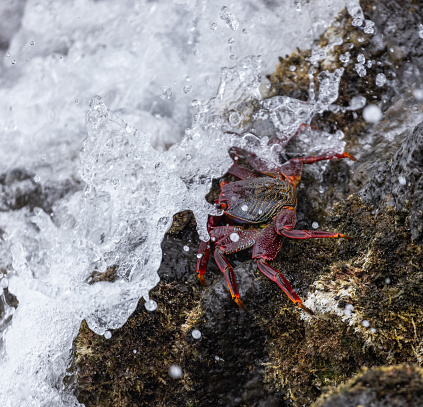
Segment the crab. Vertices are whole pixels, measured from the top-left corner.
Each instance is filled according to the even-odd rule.
[[[284,239],[338,238],[351,239],[351,237],[343,234],[316,230],[295,230],[297,198],[296,187],[301,179],[303,164],[310,164],[318,161],[347,158],[356,162],[356,158],[346,152],[339,154],[326,153],[321,155],[295,158],[289,160],[283,164],[271,167],[252,153],[245,154],[241,149],[232,148],[231,156],[234,161],[228,172],[241,180],[229,183],[221,182],[220,186],[221,190],[219,197],[215,202],[215,206],[224,212],[219,216],[209,216],[208,227],[210,238],[209,242],[201,241],[198,251],[196,269],[200,283],[206,287],[205,275],[212,247],[214,244],[214,257],[217,265],[224,276],[233,299],[240,308],[246,309],[240,298],[238,286],[233,268],[226,256],[252,247],[252,256],[261,272],[280,287],[294,303],[307,313],[313,315],[312,311],[304,305],[302,301],[283,274],[268,263],[275,258],[281,248]],[[246,158],[253,171],[237,163],[240,158]]]

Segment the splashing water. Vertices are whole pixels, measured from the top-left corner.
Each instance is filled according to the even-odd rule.
[[[336,98],[342,70],[320,74],[320,95],[305,102],[283,97],[262,100],[259,91],[264,60],[270,64],[275,39],[284,36],[275,32],[281,15],[294,13],[296,19],[308,17],[294,9],[261,6],[258,11],[266,23],[260,23],[254,11],[256,3],[216,8],[214,3],[207,6],[191,1],[177,1],[173,5],[147,4],[111,6],[108,2],[83,1],[61,7],[29,0],[23,10],[21,26],[12,37],[2,74],[9,84],[0,90],[0,109],[11,113],[0,118],[5,149],[1,152],[0,168],[5,175],[0,216],[2,266],[0,284],[16,297],[19,304],[17,308],[1,294],[4,305],[0,327],[2,334],[0,404],[4,406],[77,406],[77,402],[63,384],[74,339],[84,318],[97,334],[109,336],[110,330],[120,327],[133,311],[141,297],[149,301],[148,292],[157,284],[161,255],[161,242],[172,221],[172,214],[187,209],[194,211],[201,239],[208,239],[206,224],[208,215],[217,213],[204,199],[214,178],[221,177],[232,163],[227,152],[232,145],[254,150],[260,155],[269,155],[268,135],[273,132],[290,139],[302,123],[309,123],[313,115],[327,109]],[[283,28],[284,35],[299,38],[307,45],[317,32],[298,34],[299,23]],[[90,95],[101,93],[112,109],[98,95],[90,99],[85,131],[79,119]],[[251,123],[267,122],[267,133],[249,134]],[[114,282],[94,281],[93,274],[114,271]],[[239,60],[234,67],[222,69],[219,87],[216,73],[222,64],[229,65],[235,52]],[[302,7],[316,18],[327,13],[327,4],[323,8]],[[194,98],[192,126],[184,132],[190,115],[187,93]],[[43,26],[55,26],[61,35],[53,36],[43,32]],[[173,68],[155,72],[163,56]],[[257,54],[267,40],[269,50],[262,58],[244,55]],[[32,199],[29,204],[19,205],[19,193]],[[191,79],[189,93],[184,90],[188,73]],[[277,48],[278,55],[288,52],[288,48]],[[67,19],[69,15],[82,16],[74,21]],[[216,42],[217,34],[222,37],[222,47]],[[246,15],[256,23],[247,26]],[[170,72],[174,73],[176,84],[169,80]],[[89,20],[94,10],[97,22]],[[210,93],[218,87],[216,95],[210,99]],[[229,37],[231,47],[237,47],[227,52]],[[163,25],[163,13],[168,17]]]

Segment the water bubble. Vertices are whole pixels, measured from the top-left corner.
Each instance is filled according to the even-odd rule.
[[[34,41],[30,41],[30,45],[35,45],[35,42]]]
[[[38,183],[39,181],[40,183],[40,176],[38,175],[37,174],[34,178],[34,182]]]
[[[390,284],[391,282],[391,280],[388,276],[386,279],[385,277],[385,282],[386,284]]]
[[[355,96],[351,99],[350,104],[348,109],[353,111],[356,110],[363,108],[366,104],[367,102],[365,97],[360,95],[361,96]]]
[[[214,31],[217,29],[217,24],[216,23],[212,23],[210,27],[211,30]]]
[[[243,205],[241,208],[241,210],[245,212],[248,211],[248,206],[247,205]]]
[[[231,241],[235,242],[239,241],[239,237],[240,238],[238,233],[234,232],[235,233],[230,234],[230,237]]]
[[[184,245],[183,248],[184,251],[187,252],[189,251],[189,247],[186,245]]]
[[[295,65],[291,65],[289,68],[290,71],[293,72],[296,70],[296,66]]]
[[[4,288],[2,289],[8,288],[9,284],[8,278],[4,277],[0,280],[0,288]]]
[[[182,369],[177,365],[172,365],[169,369],[169,376],[174,379],[179,379],[182,375]]]
[[[357,73],[360,77],[364,77],[366,74],[367,73],[366,69],[363,64],[359,63],[357,64],[355,64],[355,69]]]
[[[199,259],[203,257],[203,254],[202,253],[198,253],[197,256],[198,260]]]
[[[319,225],[318,222],[314,222],[313,221],[312,226],[313,229],[317,229]]]
[[[241,116],[240,114],[236,112],[232,112],[229,116],[229,123],[233,126],[237,126],[241,121]]]
[[[360,53],[359,55],[358,53],[357,60],[359,63],[364,63],[365,61],[365,57],[364,55]]]
[[[110,331],[106,331],[104,332],[104,336],[106,339],[110,339],[112,337],[112,333]]]
[[[401,175],[401,176],[398,177],[398,180],[401,185],[406,185],[406,181],[405,177]]]
[[[365,24],[364,31],[366,34],[373,34],[375,30],[374,31],[374,27],[375,23],[370,20],[365,20]]]
[[[351,54],[349,53],[351,52],[346,52],[346,53],[339,56],[339,59],[342,63],[347,64],[349,62]]]
[[[192,90],[192,86],[190,85],[185,85],[183,88],[183,90],[185,94],[189,94]]]
[[[380,109],[377,105],[369,105],[364,108],[363,113],[363,117],[367,123],[378,123],[382,118],[382,113]]]
[[[162,98],[160,99],[166,100],[170,99],[172,95],[172,91],[170,87],[166,86],[164,86],[161,91],[160,97]]]
[[[8,58],[11,56],[10,52],[7,52],[6,54],[6,58],[7,56]]]
[[[363,326],[367,328],[371,325],[370,324],[369,321],[365,320],[363,320],[362,323]]]
[[[232,37],[231,36],[228,40],[228,44],[233,44],[235,41],[236,40]]]
[[[382,87],[386,82],[387,81],[386,76],[382,73],[378,73],[376,76],[376,84],[378,87]]]
[[[153,300],[147,300],[144,305],[147,311],[155,311],[157,308],[157,302]]]
[[[11,62],[13,65],[16,64],[17,60],[16,62],[16,59],[13,59]]]
[[[422,102],[423,100],[423,89],[414,89],[413,91],[413,95],[415,99],[419,102]]]
[[[228,7],[224,6],[221,9],[220,16],[221,20],[222,20],[226,23],[227,27],[233,30],[237,30],[239,26],[239,23],[234,15],[230,10]]]
[[[79,104],[79,99],[75,99],[75,104]]]
[[[423,24],[419,24],[418,29],[419,27],[419,31],[418,34],[419,32],[419,37],[423,39]]]
[[[374,333],[372,334],[376,333],[376,329],[372,327],[373,328],[370,328],[371,333]]]
[[[133,353],[136,354],[137,352],[136,348],[135,350],[134,348]]]
[[[195,339],[200,339],[202,334],[201,333],[199,330],[195,329],[192,332],[192,337]]]

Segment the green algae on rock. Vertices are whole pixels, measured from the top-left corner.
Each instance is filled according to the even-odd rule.
[[[423,405],[423,369],[419,367],[404,364],[404,365],[391,366],[375,368],[367,370],[348,381],[346,384],[340,386],[336,389],[321,396],[313,405],[313,407],[336,407],[340,406],[347,407],[367,406],[380,407],[419,407]]]

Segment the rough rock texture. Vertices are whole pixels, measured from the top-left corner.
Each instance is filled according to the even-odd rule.
[[[162,281],[150,294],[159,304],[157,311],[147,312],[142,299],[136,311],[123,328],[112,332],[111,339],[95,336],[84,324],[75,342],[76,390],[79,400],[89,406],[309,406],[318,399],[324,389],[347,383],[339,392],[318,401],[318,406],[367,405],[364,401],[386,403],[374,405],[403,405],[404,400],[419,400],[423,391],[421,370],[408,364],[423,364],[423,305],[422,186],[422,124],[415,127],[421,114],[410,87],[420,87],[423,46],[417,27],[423,23],[422,10],[417,0],[383,2],[366,0],[361,2],[366,18],[375,22],[375,33],[365,33],[363,27],[351,26],[352,19],[345,10],[334,25],[323,34],[318,45],[323,48],[337,36],[343,39],[342,44],[326,49],[326,56],[317,63],[315,75],[326,69],[345,68],[336,109],[315,118],[316,126],[329,132],[343,130],[348,151],[360,157],[351,168],[344,160],[328,163],[319,183],[306,169],[299,188],[298,229],[309,229],[315,220],[321,230],[336,231],[352,236],[353,240],[318,239],[306,241],[285,240],[282,249],[271,265],[282,271],[316,315],[310,318],[293,304],[276,285],[259,273],[248,251],[232,255],[243,301],[248,311],[241,311],[232,300],[223,278],[212,260],[206,275],[207,288],[201,287],[195,274],[196,250],[198,241],[191,212],[178,214],[163,244],[163,261],[159,273]],[[271,95],[282,94],[307,100],[311,51],[298,51],[284,59],[270,78],[272,85]],[[385,118],[375,126],[364,123],[361,109],[350,109],[353,97],[366,94],[367,102],[379,103]],[[358,76],[356,64],[359,53],[372,62],[362,77]],[[181,379],[172,379],[167,371],[174,363],[182,368]],[[383,87],[375,86],[376,73],[384,73],[388,81]],[[295,139],[288,147],[287,156],[298,155]],[[207,198],[211,201],[218,193],[218,181]],[[202,333],[200,340],[192,337],[193,328]],[[339,60],[348,50],[351,63]],[[383,365],[394,365],[383,369],[371,369]]]
[[[375,368],[364,372],[341,386],[332,393],[327,394],[321,397],[317,402],[313,404],[313,407],[336,407],[340,406],[347,407],[367,406],[380,407],[418,407],[423,405],[423,369],[407,365],[399,365],[399,366]]]

